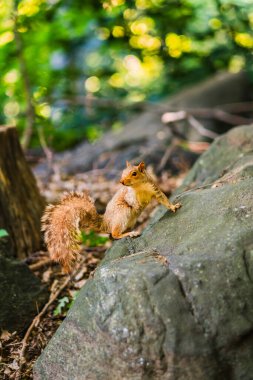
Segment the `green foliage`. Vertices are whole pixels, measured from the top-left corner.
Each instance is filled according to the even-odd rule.
[[[9,235],[7,231],[4,229],[0,229],[0,238],[1,238],[5,237]]]
[[[91,247],[95,247],[103,245],[110,239],[107,237],[96,234],[94,231],[90,231],[89,233],[86,233],[82,231],[81,234],[81,240],[84,245]]]
[[[62,314],[64,309],[66,309],[66,306],[69,305],[70,301],[68,297],[64,296],[66,297],[64,297],[60,299],[59,298],[58,304],[54,311],[54,316],[58,316]]]
[[[212,73],[224,69],[236,72],[242,69],[252,72],[253,24],[253,2],[248,0],[128,0],[88,0],[84,1],[52,0],[2,0],[0,8],[0,71],[2,78],[0,90],[0,123],[16,124],[21,135],[27,127],[28,114],[33,117],[35,126],[32,139],[32,145],[37,146],[39,142],[37,130],[42,129],[48,144],[56,149],[61,150],[83,139],[94,140],[114,123],[121,122],[129,115],[129,109],[121,106],[144,100],[157,100],[164,96],[174,92],[184,84],[195,82]],[[111,104],[100,102],[104,99],[109,99]]]
[[[58,300],[58,304],[53,313],[54,316],[59,316],[64,315],[62,316],[66,315],[67,311],[71,308],[73,304],[76,299],[78,292],[79,291],[77,291],[73,293],[73,297],[71,298],[70,298],[66,296]]]

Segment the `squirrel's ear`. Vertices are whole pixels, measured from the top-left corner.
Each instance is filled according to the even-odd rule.
[[[138,170],[142,172],[145,170],[145,164],[146,163],[142,162],[138,165]]]
[[[131,165],[127,160],[126,163],[126,167],[130,167]]]

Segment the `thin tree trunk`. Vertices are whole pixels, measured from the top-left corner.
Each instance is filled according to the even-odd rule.
[[[12,251],[14,251],[16,257],[21,259],[26,257],[32,252],[39,250],[41,245],[40,220],[44,207],[44,201],[38,190],[35,179],[31,170],[25,159],[18,137],[16,128],[12,127],[0,127],[0,220],[0,229],[5,229],[9,235]]]

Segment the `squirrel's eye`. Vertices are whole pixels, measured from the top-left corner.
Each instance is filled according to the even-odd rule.
[[[137,172],[132,172],[132,176],[136,176],[137,174]]]

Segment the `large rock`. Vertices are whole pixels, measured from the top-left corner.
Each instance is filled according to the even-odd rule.
[[[26,265],[15,260],[4,257],[0,255],[0,331],[3,330],[23,332],[30,324],[40,308],[45,304],[48,298],[48,292],[45,288],[29,269]]]
[[[212,145],[200,158],[196,163],[185,180],[183,186],[179,191],[181,191],[183,188],[206,184],[210,183],[217,179],[221,178],[221,182],[227,181],[232,176],[239,177],[243,177],[252,175],[252,159],[251,155],[253,152],[253,125],[235,128],[228,133],[221,137],[216,139],[216,140]]]
[[[193,186],[199,186],[207,181],[213,184],[201,189],[185,192],[181,197],[182,207],[175,215],[166,211],[160,212],[139,239],[125,239],[115,243],[100,266],[96,270],[94,277],[87,282],[65,320],[35,365],[34,380],[132,379],[223,380],[253,380],[253,171],[253,127],[238,127],[217,140],[206,154],[201,157],[187,178],[181,192]]]

